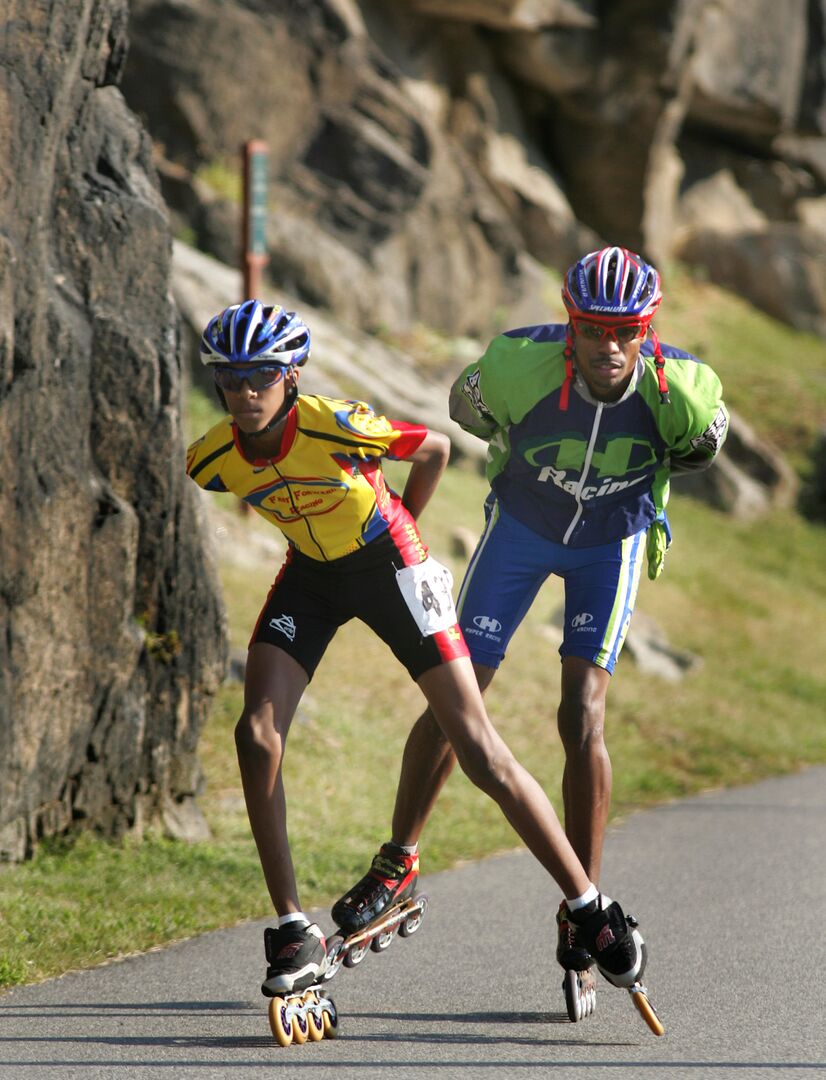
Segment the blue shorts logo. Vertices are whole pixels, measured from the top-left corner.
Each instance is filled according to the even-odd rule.
[[[473,622],[480,630],[495,634],[499,632],[502,628],[501,623],[496,619],[483,615],[473,616]]]

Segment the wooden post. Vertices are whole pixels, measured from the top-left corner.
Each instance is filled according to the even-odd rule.
[[[243,209],[242,240],[243,299],[261,299],[260,290],[263,268],[267,265],[268,257],[266,234],[268,174],[268,147],[266,142],[260,139],[252,139],[243,146],[244,205]]]
[[[268,176],[268,147],[265,141],[254,138],[243,145],[243,205],[242,244],[243,300],[256,299],[266,302],[261,295],[262,271],[269,261],[266,237]],[[241,516],[249,516],[253,509],[242,499],[238,505]]]

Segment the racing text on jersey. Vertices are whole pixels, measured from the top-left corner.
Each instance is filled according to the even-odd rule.
[[[541,441],[527,440],[519,446],[519,452],[527,463],[538,468],[536,479],[541,483],[551,482],[562,490],[586,500],[614,494],[646,480],[659,462],[653,445],[647,438],[627,435],[608,436],[599,440],[591,453],[588,471],[596,483],[581,487],[589,442],[578,432],[568,432]]]

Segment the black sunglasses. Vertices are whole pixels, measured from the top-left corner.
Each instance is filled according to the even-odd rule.
[[[252,391],[257,392],[268,388],[277,384],[284,376],[286,368],[280,366],[274,367],[220,368],[214,368],[214,377],[216,385],[221,389],[236,393],[240,392],[246,381]]]

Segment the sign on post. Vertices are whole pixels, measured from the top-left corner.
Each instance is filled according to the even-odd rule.
[[[247,142],[243,147],[244,167],[244,204],[242,249],[244,299],[259,298],[262,272],[268,261],[268,254],[266,234],[268,186],[268,147],[266,141],[255,139]]]

